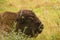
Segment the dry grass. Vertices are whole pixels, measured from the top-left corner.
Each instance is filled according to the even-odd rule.
[[[42,33],[37,36],[39,37],[32,39],[35,40],[60,40],[60,0],[48,0],[50,1],[46,0],[22,0],[24,1],[20,0],[0,0],[0,12],[8,11],[17,12],[21,9],[28,9],[33,10],[40,19],[44,25],[44,29]]]

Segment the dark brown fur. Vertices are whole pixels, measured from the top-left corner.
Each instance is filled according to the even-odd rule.
[[[39,19],[37,17],[34,12],[31,11],[33,10],[20,10],[18,13],[18,17],[17,21],[16,30],[15,29],[16,33],[20,28],[21,32],[22,32],[31,37],[38,36],[35,34],[37,34],[41,33],[43,29],[43,25]],[[21,15],[21,13],[22,13],[22,14]]]

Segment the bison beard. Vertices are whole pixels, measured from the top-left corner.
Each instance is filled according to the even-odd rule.
[[[31,11],[33,10],[20,10],[20,12],[18,12],[18,16],[17,21],[16,30],[15,30],[17,33],[20,28],[21,32],[22,32],[26,35],[30,36],[31,37],[37,36],[37,34],[41,33],[43,29],[43,25],[39,19],[37,17],[34,12]]]

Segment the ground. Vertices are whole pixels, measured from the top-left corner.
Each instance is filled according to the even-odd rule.
[[[17,12],[21,9],[29,9],[34,11],[37,16],[38,18],[39,16],[39,18],[42,22],[44,25],[44,29],[42,33],[38,35],[39,36],[33,39],[34,40],[60,40],[60,0],[0,0],[0,15],[2,11],[3,12],[8,11],[14,12]]]

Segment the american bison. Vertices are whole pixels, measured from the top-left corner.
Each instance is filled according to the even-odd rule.
[[[42,23],[32,10],[20,10],[18,13],[17,23],[16,26],[16,30],[14,31],[18,32],[19,28],[23,34],[24,32],[24,34],[29,36],[32,37],[37,36],[37,34],[41,33],[43,29],[43,24]]]
[[[5,30],[3,31],[11,32],[12,31],[11,28],[13,27],[14,23],[14,22],[18,22],[16,24],[16,28],[15,32],[19,32],[18,31],[20,28],[21,32],[28,36],[33,37],[37,36],[38,34],[42,32],[43,28],[44,28],[42,23],[32,10],[20,10],[20,11],[16,13],[12,12],[7,12],[9,11],[4,12],[2,16],[2,22],[0,19],[0,29]],[[1,16],[0,18],[1,20]]]

